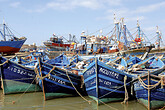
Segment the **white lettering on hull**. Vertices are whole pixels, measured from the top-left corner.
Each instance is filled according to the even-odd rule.
[[[119,78],[119,73],[115,73],[114,71],[110,71],[106,69],[102,68],[100,68],[99,72],[101,72],[106,75],[109,76],[111,76],[117,79]]]
[[[87,77],[88,76],[94,73],[95,71],[95,67],[93,67],[88,71],[86,73]]]
[[[101,83],[105,85],[110,86],[112,84],[110,83],[112,82],[108,81],[102,79],[99,79],[99,84],[101,84]],[[96,84],[96,79],[93,79],[95,80],[91,82],[90,85]]]
[[[58,83],[63,84],[61,85],[66,85],[66,82],[63,81],[50,76],[50,77],[47,78]]]
[[[7,69],[11,71],[12,72],[23,75],[26,75],[31,77],[35,77],[36,76],[32,74],[23,70],[19,69],[15,67],[10,67],[10,65]]]

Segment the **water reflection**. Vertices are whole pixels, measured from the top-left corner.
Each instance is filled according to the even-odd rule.
[[[5,97],[2,93],[2,90],[0,90],[0,110],[21,110],[59,110],[140,110],[145,110],[147,109],[140,104],[135,101],[129,101],[128,104],[121,104],[121,102],[115,102],[106,104],[108,105],[103,105],[97,106],[96,102],[91,100],[88,96],[84,97],[92,101],[90,104],[84,100],[80,97],[74,97],[58,98],[50,100],[44,101],[42,92],[29,93],[23,94],[19,94],[5,95]]]

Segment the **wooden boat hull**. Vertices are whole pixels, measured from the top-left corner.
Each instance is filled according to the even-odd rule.
[[[62,44],[50,42],[44,42],[44,45],[51,49],[51,50],[56,51],[65,51],[67,47],[69,48],[71,44]]]
[[[114,49],[112,50],[108,50],[108,53],[112,53],[119,52],[119,50],[118,49]]]
[[[0,67],[1,69],[1,78],[3,90],[3,94],[8,94],[17,93],[26,92],[24,91],[28,92],[41,91],[41,88],[37,85],[35,80],[36,76],[36,75],[33,69],[28,68],[21,65],[17,63],[11,62],[13,61],[9,61],[7,62],[3,65]],[[6,59],[2,57],[1,56],[0,61],[1,64],[5,62],[8,59]]]
[[[149,96],[150,98],[150,109],[160,108],[164,106],[165,106],[165,84],[162,88],[160,83],[157,87],[156,85],[155,88],[151,89],[150,92]],[[146,107],[148,108],[148,89],[144,88],[144,85],[139,81],[138,81],[134,83],[134,92],[135,90],[136,97],[140,103],[141,103]],[[154,85],[158,83],[158,81],[154,79],[150,79],[150,85]],[[144,79],[142,79],[145,84],[148,85],[148,79],[146,78]]]
[[[63,54],[60,55],[53,59],[47,60],[46,63],[56,66],[61,67],[69,65],[70,63],[67,57]]]
[[[98,102],[98,104],[101,104],[103,102],[120,101],[124,100],[125,95],[124,82],[124,77],[127,76],[127,78],[126,82],[132,81],[131,80],[131,76],[125,73],[107,65],[101,62],[94,61],[94,62],[87,67],[83,72],[84,79],[86,90],[88,95]],[[127,84],[126,88],[127,88],[129,96],[130,94],[130,84]]]
[[[20,49],[26,40],[25,38],[24,40],[12,41],[0,41],[0,53],[7,54],[12,54],[18,52],[19,52]]]
[[[77,75],[66,71],[67,70],[65,70],[57,67],[56,66],[52,72],[50,72],[52,69],[53,67],[54,66],[46,63],[42,63],[41,61],[42,68],[42,72],[43,73],[39,72],[40,76],[44,77],[45,76],[49,74],[49,77],[45,77],[44,79],[39,79],[39,84],[42,89],[45,96],[45,100],[58,97],[71,96],[77,95],[77,93],[75,89],[76,88],[80,93],[81,81],[81,77]],[[71,83],[72,81],[73,85]],[[70,81],[69,79],[70,77]],[[73,86],[74,84],[74,88]],[[39,67],[38,68],[39,70]]]

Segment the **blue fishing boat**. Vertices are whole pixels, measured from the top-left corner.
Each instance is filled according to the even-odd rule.
[[[0,53],[7,54],[13,54],[19,51],[22,46],[26,40],[26,38],[24,37],[18,38],[15,36],[13,34],[10,29],[9,29],[5,23],[3,23],[3,30],[2,28],[3,32],[1,31],[0,30],[0,35],[1,35],[3,39],[0,41]],[[8,37],[10,38],[7,38]]]
[[[47,54],[48,53],[42,52],[31,52],[30,54],[24,57],[21,58],[25,59],[28,63],[28,61],[37,60],[38,60],[39,56],[42,60],[42,61],[46,61],[50,59],[49,58]]]
[[[57,97],[75,96],[76,96],[78,91],[80,92],[81,90],[81,76],[79,76],[65,69],[60,68],[44,62],[40,61],[39,65],[37,66],[38,70],[38,73],[40,77],[39,80],[39,84],[43,91],[44,96],[44,100],[45,100]]]
[[[165,55],[163,58],[160,59],[165,63]]]
[[[150,57],[132,66],[135,69],[131,72],[134,76],[134,89],[136,96],[136,97],[140,103],[144,104],[148,109],[153,109],[161,107],[165,104],[165,100],[161,97],[164,97],[165,89],[161,88],[162,87],[160,83],[160,80],[163,82],[161,78],[159,77],[161,76],[163,78],[162,72],[165,70],[165,64],[158,58],[154,56],[152,57]],[[159,76],[157,75],[161,75]]]
[[[41,88],[35,83],[37,83],[36,80],[36,75],[34,69],[32,68],[27,67],[15,62],[11,61],[10,60],[5,58],[1,56],[0,59],[0,65],[1,63],[0,70],[1,78],[3,90],[3,94],[10,94],[15,93],[28,92],[41,91]]]
[[[131,90],[130,83],[128,83],[132,80],[132,76],[123,71],[117,69],[102,62],[97,59],[94,60],[83,72],[84,81],[86,89],[88,96],[95,100],[96,100],[97,104],[106,103],[104,102],[119,101],[123,101],[125,98],[125,96],[130,96],[131,92],[129,91]]]
[[[140,103],[141,103],[150,110],[151,109],[161,108],[165,106],[165,76],[162,74],[158,76],[156,75],[151,75],[154,73],[149,73],[151,74],[141,75],[143,76],[138,76],[137,80],[136,78],[134,84],[134,89],[136,96],[136,97]]]
[[[133,65],[127,70],[133,74],[145,74],[149,72],[147,71],[151,72],[156,75],[162,72],[163,70],[164,72],[165,65],[160,59],[154,56],[150,57]]]
[[[70,62],[66,55],[62,54],[58,56],[53,59],[48,60],[44,63],[46,63],[60,67],[66,66],[70,64]]]
[[[11,58],[10,57],[10,61],[11,61],[21,64],[23,64],[29,62],[25,60],[20,57],[18,57],[17,55],[15,56]]]
[[[136,64],[141,61],[143,61],[141,59],[135,56],[136,57],[129,56],[127,61],[126,61],[129,67],[127,68],[132,67],[132,65]]]

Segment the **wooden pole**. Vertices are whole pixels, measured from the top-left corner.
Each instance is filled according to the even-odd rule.
[[[3,73],[2,74],[3,70],[2,72],[3,66],[4,65],[1,65],[0,68],[0,73],[1,77],[0,75],[1,79],[1,85],[0,85],[3,91],[4,96],[5,95],[4,86]],[[2,59],[2,55],[1,53],[0,57],[1,61]],[[4,52],[0,52],[2,53]],[[2,63],[2,61],[0,62]]]
[[[96,91],[97,103],[97,107],[99,104],[99,96],[98,93],[99,95],[98,91],[99,93],[98,88],[98,79],[97,66],[98,65],[97,58],[95,58],[95,66],[96,70],[95,68],[96,78]]]
[[[1,87],[3,91],[3,94],[5,94],[4,88],[4,84],[2,83],[4,83],[3,78],[2,70],[2,66],[0,66],[0,71],[1,77],[0,75],[1,79]]]
[[[41,62],[39,57],[38,56],[39,66],[40,70],[41,78],[43,77],[41,67]],[[44,98],[45,102],[46,100],[44,87],[43,79],[41,79],[42,81],[42,86]]]
[[[150,89],[148,87],[148,110],[150,110]],[[148,70],[148,85],[150,85],[150,72]]]

